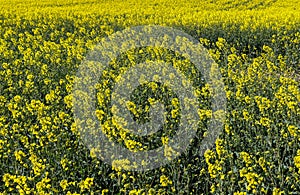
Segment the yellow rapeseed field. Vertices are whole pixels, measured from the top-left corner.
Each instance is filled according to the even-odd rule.
[[[0,0],[0,194],[189,194],[300,194],[300,8],[298,0],[144,0],[44,0],[40,1],[28,0]],[[89,52],[106,37],[128,28],[143,25],[155,25],[177,29],[190,35],[204,46],[218,66],[221,74],[227,101],[224,123],[220,134],[212,146],[201,155],[197,152],[201,145],[201,140],[206,137],[209,122],[212,117],[212,87],[202,79],[203,75],[199,73],[190,61],[177,53],[164,48],[152,47],[135,48],[120,54],[100,76],[96,89],[97,106],[94,111],[105,135],[111,140],[134,153],[150,150],[160,146],[164,147],[164,154],[167,160],[177,153],[168,144],[180,126],[179,122],[182,117],[179,97],[170,89],[154,80],[138,87],[125,105],[138,122],[146,121],[151,108],[159,102],[164,104],[167,113],[163,130],[149,136],[138,136],[123,128],[117,119],[111,116],[121,108],[109,105],[114,97],[113,88],[115,81],[121,80],[118,76],[126,72],[129,68],[138,63],[159,60],[174,65],[193,85],[197,99],[199,119],[197,132],[188,150],[166,164],[157,168],[146,171],[135,171],[127,170],[131,165],[129,159],[115,160],[111,165],[98,158],[100,151],[96,148],[89,148],[82,141],[81,123],[74,118],[74,85],[79,67]],[[85,121],[88,127],[92,127],[95,121]],[[175,75],[167,75],[172,79]]]

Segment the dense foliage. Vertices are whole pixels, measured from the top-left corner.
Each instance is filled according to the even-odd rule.
[[[300,10],[297,0],[256,0],[252,1],[212,0],[197,1],[181,0],[128,1],[56,0],[43,1],[19,0],[0,1],[0,171],[0,191],[4,194],[50,194],[54,193],[77,194],[203,194],[296,194],[300,192],[300,38]],[[200,41],[209,51],[214,60],[218,63],[224,80],[227,100],[227,113],[223,131],[213,147],[205,152],[204,156],[198,156],[195,152],[199,146],[204,131],[199,131],[188,152],[183,154],[166,166],[146,172],[132,172],[122,170],[104,163],[80,141],[80,137],[72,112],[72,91],[76,71],[87,52],[104,37],[127,27],[148,24],[168,26],[184,31]],[[99,90],[105,85],[105,79],[110,80],[124,66],[138,62],[138,55],[145,53],[142,58],[169,60],[182,66],[190,63],[163,49],[144,48],[142,52],[133,50],[123,54],[116,65],[102,80]],[[142,85],[140,92],[136,92],[137,97],[133,97],[132,108],[140,98],[163,98],[155,97],[149,87]],[[196,77],[190,76],[199,84],[197,90],[203,101],[209,99],[209,88]],[[132,149],[141,147],[138,138],[127,138],[119,143]],[[205,123],[210,117],[209,102],[201,104],[204,111],[201,116],[202,125],[200,129],[205,129]],[[172,133],[164,132],[165,139],[155,139],[151,147],[163,145]],[[111,92],[103,90],[107,93],[98,93],[99,100],[107,98]],[[176,125],[177,116],[173,116],[170,107],[170,117]],[[115,135],[116,139],[122,139],[122,135]],[[102,115],[99,120],[109,116]],[[141,93],[142,89],[146,89],[146,93]],[[165,102],[171,104],[171,100]]]

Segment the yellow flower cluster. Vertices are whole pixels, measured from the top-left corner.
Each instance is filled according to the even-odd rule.
[[[300,70],[300,7],[295,0],[239,0],[198,1],[194,0],[148,0],[138,1],[50,0],[46,1],[20,0],[1,1],[0,19],[0,194],[191,194],[297,194],[300,190]],[[93,89],[96,97],[86,97],[87,101],[82,103],[82,108],[88,107],[89,98],[96,98],[96,110],[91,110],[108,139],[134,153],[152,151],[160,147],[165,158],[172,161],[162,167],[144,172],[125,171],[138,165],[125,157],[113,161],[111,166],[102,161],[103,148],[84,146],[82,129],[92,129],[97,123],[93,120],[74,120],[74,81],[78,79],[76,73],[87,53],[105,37],[128,27],[150,24],[168,26],[184,31],[200,41],[220,68],[227,100],[226,111],[213,109],[211,105],[225,102],[212,102],[213,93],[211,85],[187,57],[165,48],[155,47],[135,48],[122,53],[109,63],[109,68],[103,70]],[[114,93],[115,84],[122,81],[123,75],[133,66],[150,61],[163,61],[173,67],[193,85],[193,93],[198,101],[192,102],[189,98],[180,99],[181,94],[177,94],[160,81],[162,75],[154,73],[150,79],[143,75],[135,80],[140,82],[139,88],[128,91],[130,99],[125,100]],[[197,132],[187,151],[181,154],[170,144],[181,124],[183,105],[192,105],[196,102],[199,120]],[[149,122],[151,108],[158,104],[164,104],[164,123],[157,132],[141,137],[132,132],[124,116],[114,116],[121,108],[111,104],[113,98],[126,107],[135,122],[142,124]],[[209,126],[224,120],[224,130],[216,140],[209,140],[214,146],[203,146],[202,140],[210,138]],[[174,73],[166,75],[170,84],[177,79]],[[97,140],[100,129],[96,129],[91,138]],[[187,87],[187,82],[183,81],[182,86]],[[83,117],[91,114],[82,112]],[[87,78],[80,81],[85,84]],[[109,48],[114,51],[120,48]],[[147,158],[142,163],[148,163]]]

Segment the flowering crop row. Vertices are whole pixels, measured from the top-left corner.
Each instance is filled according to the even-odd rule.
[[[22,0],[0,1],[0,171],[0,194],[201,194],[297,194],[300,190],[300,33],[300,9],[295,0],[253,0],[190,1],[186,0],[123,1],[61,0],[40,1]],[[227,101],[227,109],[224,129],[212,148],[206,151],[204,156],[198,156],[197,150],[206,134],[207,124],[212,115],[209,86],[201,78],[201,73],[197,72],[190,61],[175,53],[162,48],[152,48],[148,47],[130,50],[110,64],[111,69],[104,72],[97,86],[97,108],[95,112],[107,136],[132,151],[144,151],[160,146],[167,146],[169,140],[177,130],[181,112],[176,94],[159,84],[151,82],[140,87],[126,105],[136,120],[147,120],[150,107],[159,101],[167,105],[167,121],[163,131],[151,136],[141,138],[132,135],[125,129],[120,128],[111,116],[118,108],[108,106],[112,93],[112,82],[130,66],[148,60],[162,60],[170,63],[182,71],[187,78],[194,82],[200,109],[199,130],[188,151],[169,164],[159,168],[145,172],[126,171],[121,168],[128,166],[128,161],[115,161],[112,167],[97,158],[97,149],[88,149],[81,141],[77,123],[74,119],[73,104],[73,86],[77,70],[84,57],[102,38],[128,27],[148,24],[168,26],[185,31],[197,39],[208,49],[210,54],[218,64],[224,81]],[[173,153],[172,148],[165,147],[166,158]]]

